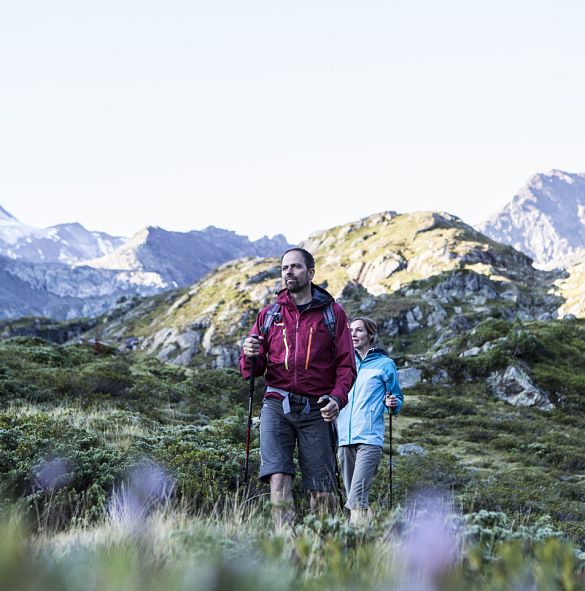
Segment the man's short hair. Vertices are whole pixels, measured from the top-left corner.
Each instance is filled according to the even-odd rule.
[[[287,250],[282,254],[281,259],[281,264],[285,255],[290,252],[296,251],[301,253],[308,271],[310,269],[315,269],[315,262],[314,258],[312,254],[306,250],[300,247],[294,247]]]

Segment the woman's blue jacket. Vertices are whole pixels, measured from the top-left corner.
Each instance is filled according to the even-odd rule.
[[[404,397],[400,388],[395,364],[383,349],[374,348],[369,350],[363,360],[356,354],[357,378],[348,396],[348,403],[341,411],[337,420],[337,426],[339,434],[339,445],[347,445],[361,443],[383,446],[384,436],[384,412],[388,410],[384,404],[385,393],[392,393],[398,400],[400,405],[393,411],[394,415],[398,414],[402,406]]]

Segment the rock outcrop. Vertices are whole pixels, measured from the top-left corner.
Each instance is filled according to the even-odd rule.
[[[551,411],[555,406],[550,402],[548,394],[543,390],[535,385],[525,371],[519,367],[514,365],[510,365],[503,371],[494,372],[487,378],[487,382],[491,388],[493,393],[496,397],[509,403],[515,406],[532,406],[545,411]]]
[[[416,368],[409,368],[398,369],[398,378],[401,389],[408,389],[413,387],[418,384],[422,382],[422,371]]]

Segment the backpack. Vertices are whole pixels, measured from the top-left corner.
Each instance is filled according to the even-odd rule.
[[[327,328],[332,340],[335,341],[336,331],[336,321],[333,309],[333,302],[329,302],[323,309],[323,313],[324,323]],[[267,334],[273,322],[280,320],[280,309],[281,305],[277,303],[273,303],[270,307],[265,317],[264,322],[260,330],[263,336]]]

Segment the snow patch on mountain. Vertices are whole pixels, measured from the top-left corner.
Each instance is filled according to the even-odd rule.
[[[87,231],[80,223],[69,223],[57,225],[44,229],[28,225],[21,222],[0,206],[0,256],[5,256],[12,259],[36,263],[60,263],[73,264],[105,255],[113,251],[125,242],[126,238],[111,236],[102,232]]]

